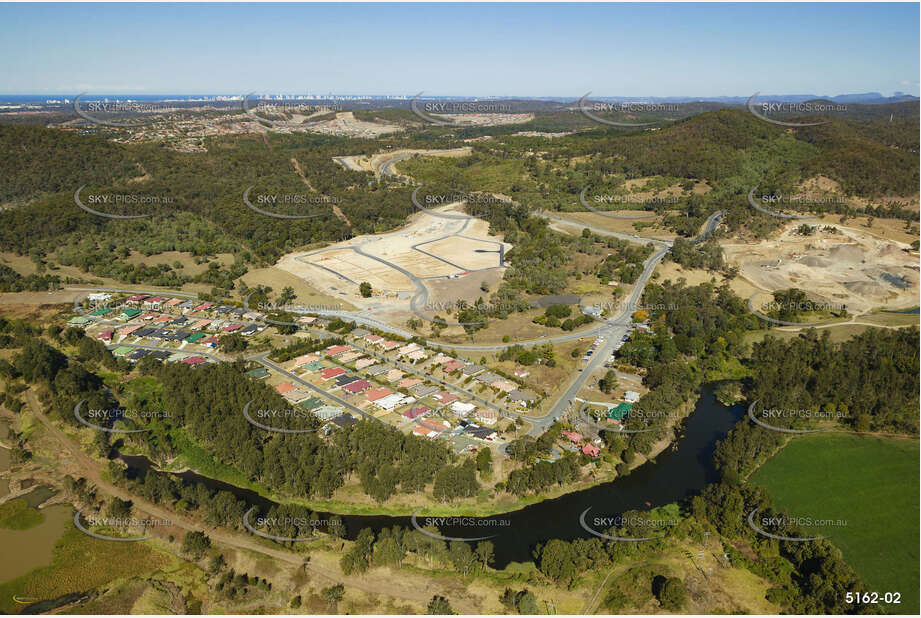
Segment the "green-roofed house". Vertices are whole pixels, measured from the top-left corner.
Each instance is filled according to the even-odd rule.
[[[127,346],[117,346],[112,352],[114,356],[119,357],[123,356],[131,352],[134,348]]]
[[[89,315],[99,317],[104,316],[113,311],[113,309],[109,307],[102,307],[92,312]]]
[[[607,418],[619,421],[623,421],[632,409],[633,404],[624,402],[621,402],[615,407],[608,410]]]
[[[208,336],[204,333],[199,332],[191,335],[184,340],[190,343],[194,343],[199,340]],[[266,376],[268,373],[266,370]]]
[[[246,372],[246,376],[247,375],[255,379],[264,379],[268,377],[270,373],[266,368],[262,367],[258,367],[253,369]]]
[[[92,318],[85,316],[74,316],[68,323],[68,325],[73,326],[84,326],[92,323],[93,322]]]
[[[308,372],[313,372],[318,371],[324,368],[324,365],[319,361],[313,361],[303,366],[303,369]]]
[[[133,308],[127,308],[122,311],[122,314],[128,317],[128,318],[132,318],[136,317],[142,313],[141,310]]]
[[[297,404],[300,407],[306,410],[313,410],[320,407],[324,405],[322,400],[314,396],[313,396]]]

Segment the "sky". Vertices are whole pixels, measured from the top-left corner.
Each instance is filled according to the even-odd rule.
[[[302,94],[462,95],[579,97],[590,91],[596,96],[749,96],[754,93],[832,95],[868,92],[919,94],[919,3],[713,4],[133,4],[48,4],[0,4],[0,94],[245,94],[250,92]]]

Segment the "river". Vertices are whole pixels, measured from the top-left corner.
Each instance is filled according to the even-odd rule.
[[[587,509],[591,509],[590,517],[612,517],[629,510],[644,510],[678,501],[696,493],[715,479],[716,473],[712,461],[715,446],[744,414],[744,406],[725,407],[716,400],[712,386],[704,386],[694,409],[685,422],[683,435],[678,441],[676,450],[668,449],[659,455],[655,460],[639,467],[623,478],[532,505],[519,510],[482,519],[502,520],[490,527],[438,526],[441,533],[447,537],[470,537],[495,535],[491,540],[495,546],[495,567],[502,569],[511,562],[525,562],[533,559],[532,553],[536,545],[552,538],[569,540],[590,535],[580,525],[580,516]],[[176,475],[191,483],[201,483],[213,489],[228,490],[251,505],[269,508],[273,502],[255,492],[187,471]],[[411,528],[411,517],[341,515],[350,539],[362,528],[369,527],[375,530],[396,525]],[[121,459],[132,469],[151,469],[151,462],[144,457],[123,455]],[[419,524],[424,525],[425,511],[418,516]],[[321,514],[325,518],[332,514]]]

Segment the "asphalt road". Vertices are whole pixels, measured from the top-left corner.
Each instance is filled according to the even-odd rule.
[[[513,343],[475,345],[447,344],[436,341],[425,341],[430,345],[461,351],[498,351],[514,345],[527,346],[570,341],[582,338],[604,336],[604,342],[596,349],[588,362],[572,380],[568,388],[546,416],[536,419],[527,417],[532,426],[528,434],[537,436],[542,433],[559,417],[569,410],[578,394],[592,374],[599,370],[613,353],[616,345],[629,331],[632,321],[632,308],[638,305],[644,290],[655,269],[671,248],[671,242],[615,232],[566,219],[557,215],[542,212],[541,215],[554,221],[587,227],[595,233],[617,237],[633,242],[657,244],[661,247],[645,262],[643,271],[638,278],[631,294],[620,314],[613,318],[604,319],[602,325],[589,330]],[[364,312],[332,311],[319,311],[315,313],[341,318],[405,337],[412,337],[416,334],[376,319]],[[363,416],[377,419],[335,396],[320,389],[271,363],[262,356],[251,358],[332,399]],[[708,218],[695,242],[702,242],[716,229],[725,213],[718,210]],[[412,155],[402,155],[381,166],[381,174],[392,175],[390,166]],[[406,275],[421,289],[425,289],[420,280],[407,271],[377,258]],[[93,290],[97,288],[68,288],[66,289]],[[114,289],[121,292],[135,291]]]

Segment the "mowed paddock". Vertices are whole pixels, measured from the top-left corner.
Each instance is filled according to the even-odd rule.
[[[919,470],[918,466],[919,446],[917,439],[893,439],[835,433],[795,437],[771,459],[752,474],[748,482],[764,487],[772,497],[776,506],[786,510],[788,515],[823,520],[844,520],[848,525],[812,528],[808,531],[826,535],[829,541],[841,550],[847,562],[853,566],[869,591],[901,593],[901,604],[885,607],[891,613],[917,614],[919,606],[919,533],[917,523]]]

